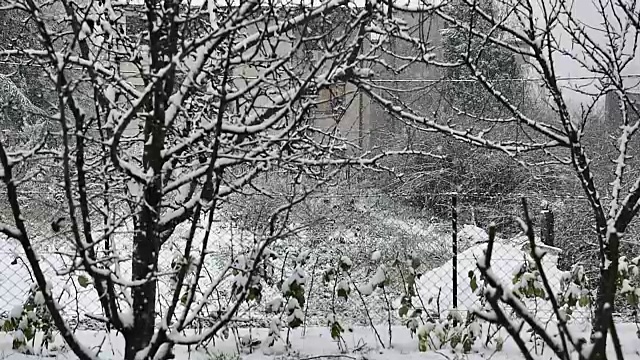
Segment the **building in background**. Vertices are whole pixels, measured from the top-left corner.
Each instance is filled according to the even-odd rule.
[[[316,91],[310,91],[305,95],[319,104],[311,111],[311,119],[315,128],[344,140],[363,150],[374,150],[382,147],[396,149],[412,146],[416,138],[417,131],[397,120],[381,105],[373,101],[350,83],[342,83]],[[384,47],[399,56],[392,56],[388,53],[377,54],[381,60],[388,64],[388,69],[372,63],[371,68],[374,74],[372,82],[380,87],[376,91],[385,97],[410,106],[415,111],[422,115],[435,118],[448,116],[441,89],[442,68],[416,61],[409,64],[405,59],[417,56],[417,50],[415,44],[397,39]],[[443,34],[449,26],[442,18],[421,13],[397,14],[405,21],[401,26],[409,33],[431,47],[430,52],[439,60],[443,55]],[[122,18],[128,34],[138,34],[146,30],[145,12],[138,9],[141,5],[132,5]],[[311,64],[320,59],[324,52],[322,45],[305,42],[292,61]],[[137,65],[122,58],[118,63],[121,73],[139,89],[143,87],[144,83]],[[258,75],[260,70],[247,65],[234,68],[235,85],[240,89]],[[349,14],[336,12],[330,15],[336,17],[330,26],[338,26],[336,31],[338,35],[341,27],[348,26]],[[282,41],[273,51],[282,55],[291,51],[291,43]],[[364,52],[380,40],[371,33],[364,45]],[[140,54],[143,58],[143,67],[149,62],[144,60],[146,46],[143,40],[140,44]],[[320,34],[327,29],[316,23],[313,28]],[[529,85],[522,82],[522,96],[531,89]],[[257,99],[255,105],[259,108],[261,103],[270,101],[265,95],[264,99]],[[201,13],[203,23],[209,21],[209,14]],[[390,69],[403,67],[400,75]],[[392,93],[387,92],[385,88],[400,90]],[[130,125],[131,131],[138,126],[133,123]],[[526,61],[521,61],[521,65],[525,65]],[[326,22],[326,17],[320,20]]]
[[[306,95],[319,103],[311,113],[314,127],[343,139],[363,150],[370,150],[396,140],[403,147],[410,139],[410,135],[402,124],[389,118],[389,114],[380,105],[373,103],[369,97],[358,91],[354,85],[345,82]],[[375,73],[374,80],[379,84],[402,89],[423,85],[421,79],[437,79],[437,68],[417,63],[412,65],[400,75],[386,69],[372,67]],[[409,14],[404,18],[413,35],[436,45],[441,39],[442,21],[437,18],[428,18],[423,14]],[[121,18],[128,34],[138,34],[146,29],[145,13],[136,8],[144,5],[131,5]],[[145,86],[137,64],[120,58],[118,62],[121,74],[140,90]],[[426,109],[436,102],[435,92],[423,91],[414,93],[407,93],[407,98],[402,100]],[[240,87],[258,74],[258,70],[247,66],[243,68],[236,68],[233,75],[236,79],[236,85]],[[299,51],[306,52],[298,57],[304,61],[315,61],[324,53],[323,49],[303,48]],[[393,50],[406,55],[410,53],[414,47],[410,44],[399,42],[391,45]],[[291,45],[283,42],[276,49],[277,53],[283,54],[291,50]],[[141,41],[140,50],[143,67],[149,62],[144,60],[147,46]],[[380,54],[393,66],[400,65],[391,56]],[[132,132],[136,131],[138,125],[132,122],[127,131]],[[379,39],[369,38],[365,46],[369,46]],[[207,14],[203,14],[203,20],[206,20]],[[258,107],[261,101],[257,101]]]
[[[620,125],[622,122],[622,112],[618,95],[615,91],[610,91],[606,93],[605,102],[605,121],[611,124]],[[640,110],[640,86],[637,86],[635,92],[627,92],[627,96],[629,97],[629,101],[627,104],[627,111],[630,121],[636,121],[640,119],[638,113]]]

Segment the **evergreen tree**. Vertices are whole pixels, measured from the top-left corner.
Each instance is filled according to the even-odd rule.
[[[486,20],[473,12],[472,8],[458,0],[448,5],[447,11],[449,15],[458,20],[458,24],[450,22],[443,32],[443,39],[442,43],[444,60],[451,63],[469,61],[488,79],[493,79],[492,84],[504,95],[517,106],[521,105],[524,101],[525,92],[524,81],[513,80],[524,77],[521,62],[514,53],[494,44],[486,43],[484,39],[470,34],[468,27],[483,33],[491,32],[492,25]],[[505,115],[506,110],[495,97],[486,91],[481,83],[476,81],[468,65],[463,63],[459,66],[446,68],[444,78],[445,82],[443,92],[445,98],[452,106],[465,112],[479,116],[494,117]],[[498,17],[499,7],[493,0],[478,0],[475,5],[491,16]],[[504,40],[509,41],[505,33]]]
[[[47,94],[42,90],[50,87],[50,80],[47,76],[43,76],[43,69],[35,63],[29,62],[27,57],[20,56],[0,60],[0,124],[3,129],[15,131],[24,130],[24,126],[31,126],[43,122],[46,112],[41,109],[46,108],[47,100],[54,101],[53,95]],[[33,31],[33,23],[17,10],[0,12],[0,43],[3,49],[15,49],[23,47],[38,48],[38,40]]]

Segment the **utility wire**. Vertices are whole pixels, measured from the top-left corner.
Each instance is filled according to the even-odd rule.
[[[455,83],[459,82],[463,83],[472,82],[477,82],[477,80],[472,78],[466,79],[446,79],[442,78],[434,79],[422,79],[409,78],[405,79],[372,79],[371,82],[376,83],[409,83],[440,82]],[[598,76],[561,76],[556,78],[556,81],[591,80],[600,80],[608,78],[602,75]],[[489,81],[496,82],[540,82],[544,80],[540,78],[524,78],[510,78],[488,79]],[[0,60],[0,64],[31,67],[43,67],[43,65],[31,63],[24,63]],[[259,78],[256,76],[243,76],[239,75],[230,77],[234,79],[241,79],[254,80]],[[629,74],[625,75],[620,75],[621,78],[630,79],[640,79],[640,74]],[[136,71],[129,71],[125,70],[119,72],[122,74],[128,74],[137,75],[140,73]],[[70,67],[77,69],[85,69],[82,67]]]

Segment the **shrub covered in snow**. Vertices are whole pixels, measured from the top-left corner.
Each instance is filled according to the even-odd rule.
[[[0,321],[0,331],[7,333],[12,339],[12,346],[14,350],[28,354],[34,354],[38,349],[41,352],[47,352],[49,347],[53,342],[56,331],[52,320],[45,305],[44,298],[40,290],[35,286],[31,286],[28,296],[24,304],[13,308],[6,319]],[[35,344],[38,336],[39,343]]]
[[[440,349],[447,346],[456,351],[466,353],[470,352],[472,347],[476,341],[482,334],[481,324],[478,318],[472,313],[466,314],[460,311],[451,311],[444,317],[427,321],[424,325],[419,328],[418,335],[419,350],[422,352],[435,349]]]
[[[624,256],[619,258],[618,275],[617,279],[618,283],[619,294],[624,297],[628,304],[636,314],[640,307],[640,256],[630,259]]]

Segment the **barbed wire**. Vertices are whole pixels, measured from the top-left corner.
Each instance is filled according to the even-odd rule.
[[[407,192],[398,192],[391,191],[387,192],[343,192],[327,194],[310,194],[306,198],[331,198],[354,197],[378,197],[382,196],[403,197],[408,197],[417,195],[438,197],[439,196],[446,196],[473,197],[493,199],[494,198],[515,198],[519,199],[524,198],[541,197],[553,199],[588,200],[587,196],[568,193],[524,193],[520,192],[516,193],[493,193],[455,191],[453,192],[415,192],[411,193]],[[45,194],[47,195],[51,194],[47,192],[29,191],[27,195],[34,196]],[[611,200],[611,197],[605,196],[600,196],[600,200]]]
[[[460,83],[477,82],[478,80],[473,78],[461,79],[448,79],[444,78],[428,79],[402,78],[400,79],[371,79],[370,82],[377,83],[418,83],[431,82],[435,83],[439,82],[454,83]],[[556,81],[594,80],[604,80],[609,78],[603,75],[593,75],[591,76],[560,76],[555,78]],[[487,79],[488,81],[495,82],[541,82],[545,80],[541,78],[523,77],[517,78],[509,78]],[[42,68],[45,66],[38,64],[7,61],[0,60],[0,64]],[[228,78],[235,79],[241,79],[254,80],[260,78],[257,76],[252,76],[232,75]],[[640,74],[628,74],[619,76],[622,78],[627,79],[640,79]],[[121,74],[140,74],[136,71],[120,71]],[[70,67],[79,70],[84,69],[84,67]]]
[[[378,197],[382,196],[399,197],[406,197],[419,195],[422,196],[443,197],[447,196],[472,197],[483,198],[487,199],[502,198],[519,199],[525,197],[525,198],[540,197],[554,199],[581,200],[588,200],[589,198],[583,195],[567,194],[524,193],[490,193],[468,192],[425,192],[413,193],[379,192],[377,193],[350,193],[328,194],[314,194],[307,196],[310,198],[331,198],[354,197]],[[600,200],[608,200],[611,198],[601,196]]]

